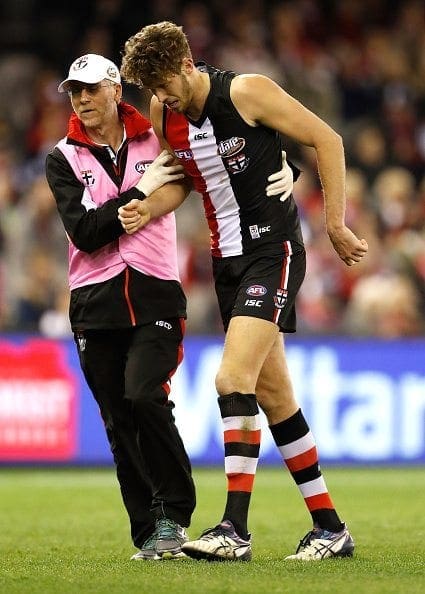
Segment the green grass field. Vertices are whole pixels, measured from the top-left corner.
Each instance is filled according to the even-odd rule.
[[[310,527],[309,517],[299,494],[285,470],[259,467],[250,515],[250,528],[253,534],[253,561],[249,563],[211,563],[191,560],[160,562],[132,562],[128,559],[134,551],[129,538],[127,519],[122,507],[113,469],[52,470],[0,469],[0,594],[135,593],[170,594],[246,593],[332,594],[412,594],[425,592],[424,531],[425,473],[423,468],[397,469],[326,469],[326,481],[342,517],[348,521],[357,546],[354,559],[337,559],[314,563],[283,561],[284,556],[293,551],[298,541]],[[198,492],[198,503],[189,532],[191,537],[220,520],[225,496],[225,483],[221,469],[194,469]]]

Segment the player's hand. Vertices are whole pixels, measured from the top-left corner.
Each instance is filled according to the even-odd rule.
[[[341,259],[349,266],[351,266],[361,261],[361,260],[366,254],[368,250],[368,245],[365,239],[358,239],[354,233],[345,225],[332,230],[328,230],[328,234],[334,248]]]
[[[286,152],[282,150],[282,169],[268,177],[268,182],[273,182],[266,185],[266,192],[267,196],[273,196],[280,195],[280,201],[284,201],[289,197],[292,192],[294,183],[293,172],[286,159]]]
[[[145,202],[137,199],[134,199],[118,209],[118,218],[126,233],[130,235],[142,228],[151,220],[150,211]]]
[[[148,167],[138,183],[135,187],[147,196],[166,183],[172,182],[184,178],[183,167],[182,165],[178,164],[171,165],[170,163],[174,160],[174,156],[164,149]]]

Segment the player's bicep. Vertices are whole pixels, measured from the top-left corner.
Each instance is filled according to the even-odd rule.
[[[253,125],[260,124],[276,130],[282,134],[287,136],[300,143],[309,146],[315,146],[321,135],[330,129],[328,125],[299,102],[273,81],[267,77],[260,75],[245,75],[237,78],[232,86],[232,100],[244,119]]]

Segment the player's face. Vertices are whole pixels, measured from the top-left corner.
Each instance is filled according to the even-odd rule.
[[[110,81],[105,80],[95,84],[87,84],[76,82],[70,83],[68,93],[70,97],[72,106],[75,112],[86,128],[96,128],[106,125],[110,119],[116,115],[116,111],[117,103],[121,95],[121,86]]]
[[[190,105],[193,94],[189,80],[183,71],[180,75],[172,75],[166,81],[151,89],[151,90],[161,103],[165,104],[170,109],[177,112],[185,112]]]

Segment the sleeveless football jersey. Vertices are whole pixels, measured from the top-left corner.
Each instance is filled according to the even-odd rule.
[[[282,141],[278,132],[264,126],[250,126],[241,117],[231,101],[230,94],[231,81],[237,75],[233,72],[218,70],[202,63],[196,65],[199,69],[208,72],[211,80],[211,88],[200,119],[194,122],[181,113],[174,112],[164,106],[163,119],[163,133],[170,146],[193,180],[195,190],[202,194],[205,212],[211,235],[211,249],[213,257],[226,257],[248,254],[260,249],[264,253],[280,253],[285,240],[303,246],[298,210],[292,196],[282,203],[278,196],[266,197],[267,177],[282,168]]]

